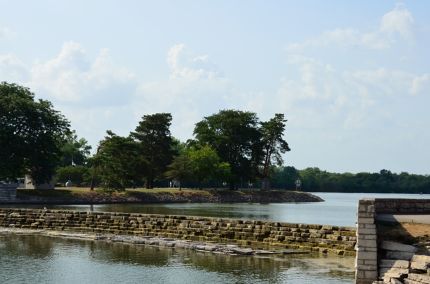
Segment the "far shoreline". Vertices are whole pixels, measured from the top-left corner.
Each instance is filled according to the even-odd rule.
[[[234,191],[223,189],[189,189],[167,188],[145,189],[128,189],[124,191],[107,191],[99,189],[91,190],[88,188],[78,188],[57,188],[53,190],[18,189],[16,198],[13,200],[0,202],[0,205],[14,204],[19,205],[33,204],[66,205],[116,204],[153,204],[186,203],[291,203],[314,202],[321,202],[325,200],[311,193],[299,191],[277,190],[262,191],[258,190],[242,190]]]

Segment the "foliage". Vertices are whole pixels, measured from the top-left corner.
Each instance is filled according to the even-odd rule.
[[[75,131],[73,131],[66,136],[66,140],[64,144],[61,149],[62,155],[61,166],[64,167],[71,165],[84,165],[87,163],[91,148],[86,139],[82,138],[78,139]]]
[[[118,136],[111,131],[107,131],[107,136],[100,143],[98,151],[93,161],[97,174],[101,181],[102,186],[107,189],[119,190],[123,190],[128,186],[134,186],[134,182],[140,179],[141,175],[140,169],[146,166],[146,161],[139,155],[140,149],[139,144],[129,137],[124,137]]]
[[[194,133],[198,142],[203,145],[210,145],[217,153],[223,162],[229,163],[231,170],[231,174],[229,180],[230,188],[237,188],[239,184],[256,178],[261,155],[261,146],[260,142],[261,134],[258,128],[258,119],[255,113],[235,110],[222,110],[219,113],[206,117],[195,125]]]
[[[56,167],[59,163],[61,155],[61,148],[64,143],[64,137],[69,134],[69,123],[58,111],[54,110],[51,103],[45,100],[34,101],[34,94],[27,88],[14,84],[2,82],[0,86],[0,179],[13,179],[22,176],[28,172],[37,185],[39,184],[50,181]]]
[[[167,169],[168,169],[165,174],[166,178],[173,180],[177,180],[179,183],[179,187],[181,188],[184,181],[190,180],[191,179],[193,174],[192,167],[192,163],[188,154],[186,153],[179,154],[181,155],[175,157],[170,165],[168,165]]]
[[[146,160],[148,167],[142,168],[141,169],[146,180],[146,188],[152,188],[156,178],[161,178],[166,170],[168,165],[171,163],[175,150],[175,146],[169,128],[171,124],[172,116],[168,113],[157,113],[152,115],[144,115],[142,119],[139,123],[134,132],[131,133],[131,137],[137,140],[140,146],[139,149],[139,156]]]
[[[89,176],[89,168],[85,166],[82,166],[79,165],[75,166],[67,166],[61,167],[57,169],[56,174],[54,178],[57,183],[61,183],[64,184],[69,180],[71,181],[73,185],[80,186],[82,186]]]
[[[281,188],[288,189],[290,190],[295,188],[295,182],[299,177],[299,171],[293,167],[289,166],[285,166],[287,167],[272,167],[273,173],[271,177],[271,185],[275,188]]]
[[[215,150],[208,145],[202,147],[197,149],[196,148],[192,148],[188,151],[188,155],[191,162],[192,169],[192,173],[194,178],[198,183],[201,188],[202,182],[206,182],[210,180],[225,179],[229,177],[230,167],[228,163],[221,161],[218,155]]]
[[[269,189],[269,185],[268,178],[269,180],[271,166],[274,164],[280,166],[284,163],[281,155],[290,150],[287,142],[283,138],[285,127],[285,123],[286,121],[283,114],[275,114],[275,117],[266,122],[261,122],[261,141],[263,153],[262,170],[262,176],[263,180],[262,185],[262,189]]]
[[[302,182],[302,189],[306,191],[319,192],[357,192],[404,193],[430,193],[430,175],[421,175],[411,174],[404,172],[397,174],[384,169],[377,173],[371,173],[363,172],[355,174],[349,173],[333,173],[321,170],[315,167],[301,170],[297,170],[293,167],[277,167],[273,176],[272,183],[276,188],[285,188],[290,189],[295,187],[293,183],[296,178],[300,178]]]

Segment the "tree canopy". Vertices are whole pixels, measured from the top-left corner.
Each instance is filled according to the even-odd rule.
[[[58,111],[54,110],[51,103],[45,100],[35,100],[34,95],[29,89],[18,85],[1,82],[0,88],[0,179],[14,179],[29,173],[35,183],[39,184],[50,181],[56,167],[59,163],[65,138],[70,133],[69,126],[69,122]]]
[[[129,137],[121,137],[110,131],[107,131],[107,135],[104,140],[101,141],[96,155],[93,162],[93,165],[97,173],[92,173],[97,175],[103,187],[108,189],[123,190],[127,187],[134,185],[135,181],[140,179],[142,174],[140,170],[144,166],[146,161],[139,155],[139,144]]]
[[[223,162],[227,162],[230,165],[231,173],[229,180],[230,188],[237,188],[241,183],[246,182],[255,178],[258,171],[258,167],[261,155],[261,143],[260,145],[261,134],[258,128],[258,119],[255,113],[235,110],[223,110],[218,113],[207,117],[196,124],[194,131],[197,140],[203,145],[210,145],[217,153]]]
[[[262,189],[269,189],[269,185],[270,169],[273,164],[279,166],[283,165],[283,159],[281,154],[290,151],[288,144],[283,137],[285,129],[285,125],[286,121],[283,114],[275,114],[275,117],[266,122],[261,122],[261,128],[260,128],[262,140],[261,141],[263,153],[262,166],[262,176],[263,180],[262,185]]]
[[[139,154],[146,162],[147,167],[141,169],[146,181],[146,188],[152,188],[154,184],[154,179],[163,177],[168,165],[172,162],[175,147],[177,147],[170,133],[170,128],[172,117],[170,113],[157,113],[150,115],[144,115],[142,119],[139,123],[134,132],[131,133],[131,137],[135,139],[139,144]]]

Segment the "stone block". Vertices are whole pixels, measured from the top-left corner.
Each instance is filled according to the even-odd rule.
[[[413,246],[400,243],[396,242],[388,241],[383,241],[381,244],[380,248],[391,251],[405,252],[414,253],[417,251],[417,248]]]
[[[357,259],[360,260],[376,260],[377,258],[377,252],[375,251],[376,252],[359,251],[357,254]]]
[[[370,217],[361,217],[359,216],[357,220],[357,223],[360,224],[374,224],[375,222],[374,218],[372,217],[374,216]]]
[[[408,279],[408,278],[404,279],[403,278],[403,283],[408,284],[422,284],[424,283],[420,282]]]
[[[408,275],[408,279],[411,280],[423,283],[430,283],[430,276],[425,274],[421,274],[411,273]]]
[[[425,265],[430,265],[430,256],[426,255],[414,255],[411,260],[413,262],[419,262],[427,264]]]
[[[358,239],[357,244],[357,246],[362,247],[371,247],[376,248],[377,246],[377,244],[376,240],[368,240]]]
[[[382,268],[401,268],[405,269],[409,268],[409,261],[403,260],[382,259],[381,259],[379,262],[379,267]]]
[[[367,235],[376,235],[376,228],[369,229],[367,228],[358,228],[357,231],[358,235],[362,235],[360,234]]]
[[[379,271],[379,277],[384,278],[386,277],[391,278],[398,278],[406,276],[409,272],[410,271],[406,268],[407,269],[401,268],[381,268]]]

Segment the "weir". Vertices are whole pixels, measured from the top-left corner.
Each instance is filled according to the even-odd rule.
[[[220,243],[234,243],[242,246],[257,247],[271,247],[307,250],[326,254],[349,255],[355,255],[356,233],[355,228],[324,225],[295,224],[287,223],[218,218],[185,216],[129,213],[103,212],[83,212],[67,210],[21,209],[12,209],[0,208],[0,226],[27,229],[38,229],[62,231],[71,231],[92,233],[147,236],[154,236],[185,240]]]

